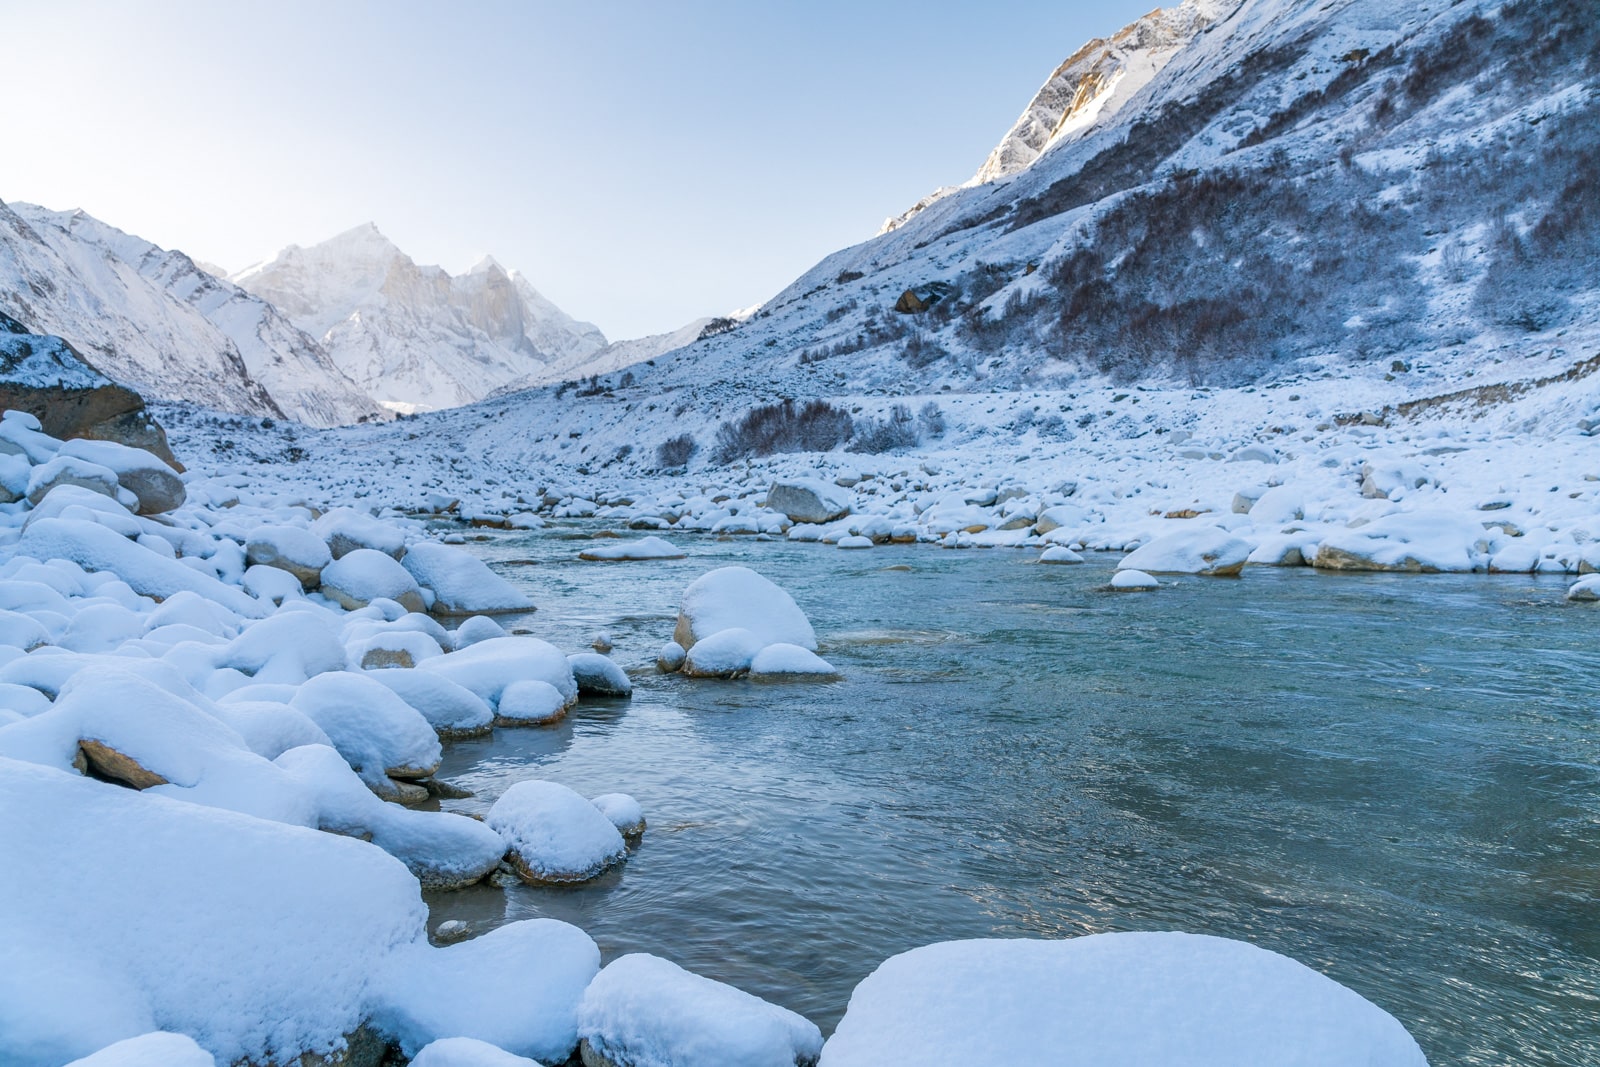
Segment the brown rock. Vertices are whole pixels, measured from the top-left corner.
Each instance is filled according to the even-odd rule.
[[[88,772],[94,776],[139,790],[168,783],[168,779],[145,768],[134,759],[119,752],[103,742],[91,739],[82,739],[79,743],[79,753]]]

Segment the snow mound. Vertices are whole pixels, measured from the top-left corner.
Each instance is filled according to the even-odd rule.
[[[389,966],[378,976],[373,1017],[378,1027],[398,1040],[409,1054],[443,1037],[471,1037],[515,1054],[548,1063],[564,1063],[577,1044],[577,1013],[585,989],[599,970],[599,951],[594,941],[580,929],[554,919],[534,919],[510,923],[478,938],[438,949],[418,941],[392,954]]]
[[[1254,546],[1248,542],[1216,527],[1197,526],[1168,533],[1137,549],[1119,562],[1118,569],[1141,571],[1149,573],[1181,573],[1217,576],[1237,576],[1243,568]]]
[[[537,1061],[510,1053],[494,1045],[472,1038],[454,1037],[435,1040],[420,1050],[411,1061],[411,1067],[542,1067]]]
[[[1045,550],[1039,558],[1038,562],[1045,564],[1076,564],[1084,562],[1084,556],[1063,545],[1055,545]]]
[[[497,706],[506,687],[516,681],[531,680],[542,681],[554,687],[569,705],[577,700],[578,689],[567,657],[552,645],[539,639],[525,636],[507,636],[480,641],[442,656],[432,658],[418,665],[418,669],[429,671],[470,690],[493,707]]]
[[[838,539],[837,548],[848,550],[870,549],[875,546],[873,540],[869,537],[857,535],[851,535]]]
[[[493,572],[482,561],[462,550],[431,542],[421,542],[410,547],[401,562],[420,585],[434,594],[433,612],[446,615],[465,615],[528,611],[535,607],[529,599]]]
[[[1242,942],[1210,936],[1165,932],[1100,934],[1059,941],[990,939],[937,943],[891,957],[854,989],[846,1014],[823,1050],[822,1067],[893,1063],[940,1064],[1051,1062],[1155,1067],[1427,1067],[1422,1051],[1397,1020],[1354,992],[1290,958]]]
[[[1470,517],[1434,510],[1391,514],[1354,529],[1336,531],[1324,538],[1312,562],[1317,569],[1353,571],[1465,572],[1485,566],[1486,533],[1481,523]]]
[[[28,920],[0,943],[0,1062],[19,1067],[54,1065],[162,1026],[188,1034],[224,1064],[246,1059],[284,1063],[307,1051],[327,1052],[364,1020],[366,984],[395,948],[423,937],[426,914],[414,879],[401,863],[364,842],[141,793],[36,765],[0,758],[0,810],[29,814],[0,821],[0,851],[11,871],[49,872],[49,877],[0,879],[0,912]]]
[[[326,732],[341,756],[368,781],[381,784],[380,777],[405,778],[425,777],[433,773],[442,757],[439,739],[429,722],[392,690],[369,676],[348,672],[318,674],[300,687],[290,703]]]
[[[613,1063],[655,1067],[791,1067],[814,1064],[823,1047],[820,1029],[799,1015],[733,987],[694,974],[660,957],[637,952],[619,957],[604,968],[586,990],[579,1013],[579,1036],[587,1047]],[[876,1062],[883,1063],[929,1062],[890,1056]]]
[[[410,573],[390,556],[374,549],[356,548],[348,551],[321,570],[321,592],[347,610],[357,610],[380,598],[394,600],[410,612],[421,612],[426,608],[420,588]]]
[[[567,705],[566,698],[553,686],[541,680],[520,680],[508,684],[500,697],[495,715],[495,724],[504,726],[548,724],[559,720],[564,715]]]
[[[638,801],[630,795],[621,793],[610,793],[592,798],[591,802],[618,830],[626,838],[632,839],[641,836],[646,828],[646,823],[642,808]]]
[[[486,616],[479,615],[466,618],[455,630],[453,640],[453,648],[458,650],[489,639],[507,636],[507,632],[494,620]]]
[[[1139,570],[1117,570],[1110,583],[1112,589],[1120,591],[1140,591],[1153,590],[1159,588],[1160,582],[1149,574]]]
[[[685,558],[685,552],[664,539],[652,535],[635,541],[619,541],[587,548],[579,552],[579,558],[588,561],[635,561]]]
[[[494,712],[485,701],[470,690],[438,675],[425,671],[401,669],[374,672],[369,677],[388,688],[423,716],[444,741],[484,735],[489,732],[494,718]]]
[[[690,584],[683,594],[674,640],[685,649],[692,649],[696,642],[724,630],[738,628],[750,631],[763,645],[781,642],[798,645],[814,652],[817,646],[815,634],[805,615],[787,592],[754,571],[741,566],[729,566],[712,571]]]
[[[66,1067],[215,1067],[215,1058],[186,1035],[159,1031],[119,1041],[89,1056],[74,1061]]]
[[[730,678],[749,672],[755,657],[768,645],[759,636],[746,629],[739,627],[720,630],[697,642],[689,650],[681,669],[684,674],[691,677]]]
[[[534,884],[559,884],[579,882],[593,878],[626,857],[626,844],[615,826],[592,803],[568,787],[550,781],[532,780],[513,784],[488,812],[487,824],[504,838],[510,861],[524,880]]]

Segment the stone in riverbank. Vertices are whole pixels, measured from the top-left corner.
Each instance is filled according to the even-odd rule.
[[[783,514],[794,523],[828,523],[849,514],[851,494],[840,487],[815,479],[796,478],[775,481],[767,492],[765,507]]]
[[[590,880],[626,858],[626,843],[612,822],[584,797],[567,787],[551,781],[533,780],[514,783],[489,810],[486,824],[500,834],[506,845],[506,857],[522,880],[535,885],[572,884]]]

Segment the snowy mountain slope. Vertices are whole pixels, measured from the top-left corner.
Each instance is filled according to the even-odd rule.
[[[235,273],[231,281],[282,309],[297,325],[319,338],[336,363],[375,398],[397,410],[435,409],[469,403],[512,381],[535,373],[555,362],[577,362],[605,347],[605,338],[595,326],[573,320],[543,296],[520,274],[507,271],[488,256],[463,276],[451,276],[439,267],[418,265],[369,223],[308,248],[289,246],[272,260]]]
[[[1055,69],[975,175],[961,186],[944,186],[900,215],[887,220],[879,233],[895,229],[934,202],[957,190],[998,180],[1026,169],[1053,146],[1085,135],[1108,119],[1144,87],[1199,32],[1237,5],[1237,0],[1186,0],[1177,6],[1153,11],[1109,37],[1092,39]]]
[[[319,346],[268,304],[200,269],[182,252],[169,251],[100,222],[81,211],[55,212],[29,204],[0,205],[0,276],[10,283],[0,289],[0,307],[37,329],[67,338],[106,375],[150,397],[187,400],[227,411],[260,415],[286,415],[316,427],[348,423],[376,413],[376,406],[333,366]]]
[[[702,316],[673,331],[612,342],[596,352],[572,356],[554,362],[494,390],[489,396],[503,396],[544,385],[561,383],[623,370],[636,364],[643,363],[693,343],[710,327],[720,320]]]

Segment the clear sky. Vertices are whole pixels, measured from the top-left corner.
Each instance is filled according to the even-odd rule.
[[[1155,4],[1151,1],[801,3],[367,3],[345,0],[215,3],[0,0],[7,47],[0,68],[0,198],[84,210],[125,230],[235,271],[292,243],[311,244],[370,219],[413,258],[458,272],[490,252],[575,316],[595,322],[613,339],[658,332],[768,298],[827,253],[862,240],[934,187],[968,179],[1054,67],[1090,37],[1110,34]]]

